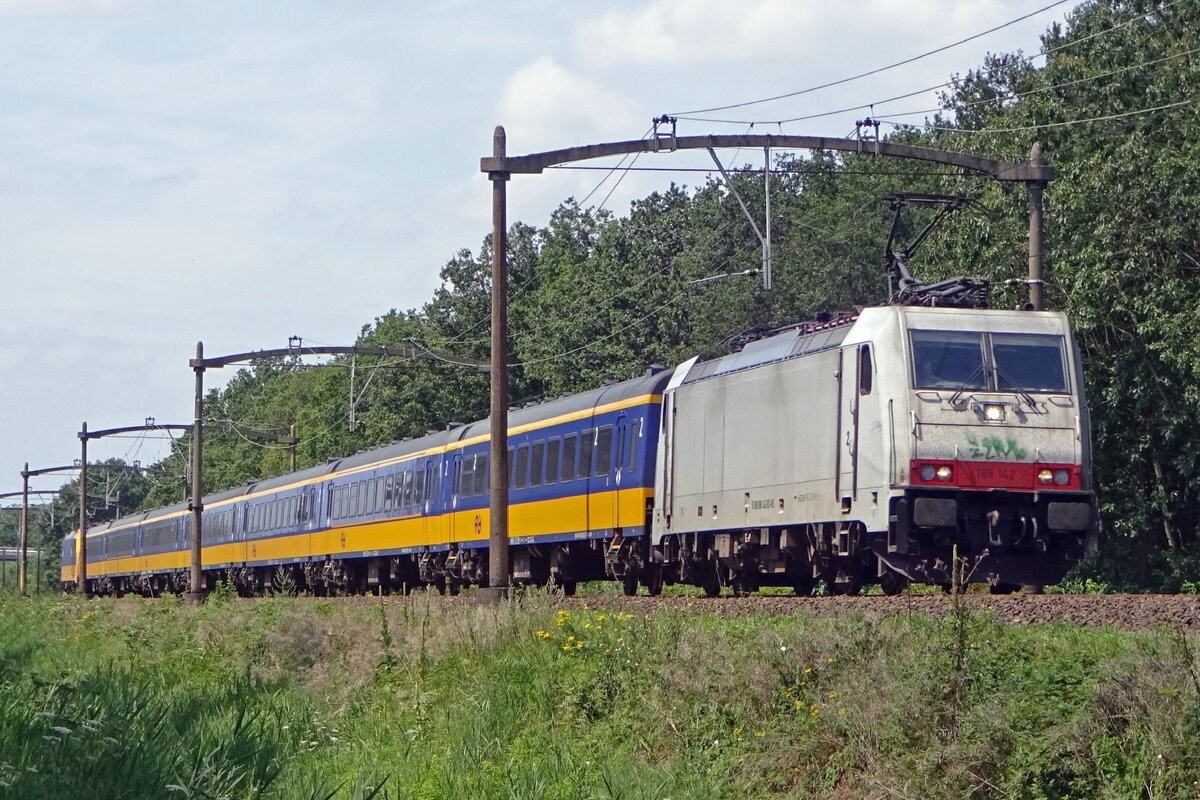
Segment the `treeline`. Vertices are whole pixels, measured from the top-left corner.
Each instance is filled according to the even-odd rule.
[[[1042,36],[1042,54],[993,54],[977,69],[951,79],[938,111],[919,126],[897,129],[891,140],[1024,162],[1038,141],[1059,176],[1046,190],[1047,306],[1070,314],[1084,351],[1094,430],[1096,475],[1102,510],[1100,557],[1083,569],[1123,588],[1171,589],[1200,572],[1200,446],[1193,430],[1200,413],[1200,259],[1200,123],[1195,106],[1200,9],[1195,3],[1100,0],[1084,4]],[[517,222],[509,231],[511,396],[520,404],[639,374],[651,363],[674,364],[697,353],[714,353],[739,332],[809,319],[818,313],[880,302],[887,297],[882,255],[891,218],[886,195],[898,191],[970,195],[979,204],[950,217],[923,248],[912,269],[928,281],[967,273],[991,278],[996,307],[1023,303],[1027,273],[1027,195],[1022,184],[1001,184],[916,162],[821,153],[777,156],[771,184],[774,290],[767,294],[752,276],[696,283],[706,277],[759,267],[760,243],[735,200],[719,180],[658,191],[633,203],[626,217],[565,201],[542,227]],[[488,376],[435,360],[342,360],[317,370],[287,361],[256,364],[208,395],[204,477],[209,491],[289,470],[288,448],[264,440],[297,427],[299,467],[488,414]],[[386,313],[362,328],[358,343],[385,345],[416,341],[439,353],[488,358],[491,237],[477,251],[461,250],[441,269],[441,286],[422,308]],[[189,447],[186,437],[157,468],[165,477],[146,478],[144,508],[183,500]],[[740,195],[761,220],[764,202],[762,172],[746,171],[735,178]],[[898,239],[908,241],[932,212],[907,214]]]

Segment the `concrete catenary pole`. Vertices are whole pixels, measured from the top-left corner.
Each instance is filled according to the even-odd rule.
[[[28,474],[29,466],[27,461],[21,473],[23,479],[22,496],[22,505],[18,575],[18,590],[21,596],[27,595],[28,541]]]
[[[1029,254],[1028,258],[1029,272],[1029,302],[1035,312],[1043,310],[1043,199],[1045,182],[1038,180],[1027,181],[1029,204]],[[1031,147],[1030,166],[1040,167],[1045,165],[1040,143],[1035,142]]]
[[[76,550],[77,554],[77,562],[78,590],[84,598],[90,598],[91,594],[88,583],[87,564],[87,530],[88,524],[86,504],[87,498],[87,480],[88,476],[87,463],[87,424],[85,420],[82,425],[79,435],[81,442],[81,450],[79,488],[79,537]]]
[[[489,545],[489,585],[501,595],[509,586],[508,487],[507,413],[508,407],[507,321],[506,183],[510,176],[506,171],[489,173],[493,188],[493,205],[490,392],[490,522]],[[504,127],[496,126],[493,139],[493,157],[503,159],[506,154],[506,140]]]
[[[203,499],[202,478],[203,396],[204,354],[203,342],[198,342],[196,348],[196,358],[194,364],[195,382],[193,436],[192,447],[191,530],[191,553],[190,590],[187,596],[188,602],[194,605],[202,603],[204,596],[204,588],[202,566],[202,523]]]

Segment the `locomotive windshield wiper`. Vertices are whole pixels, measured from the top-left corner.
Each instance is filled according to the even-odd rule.
[[[971,385],[977,376],[982,376],[984,368],[982,362],[963,382],[950,398],[949,402],[951,406],[956,405],[957,401],[966,390],[973,388]]]
[[[1015,382],[1011,381],[998,365],[995,368],[995,374],[997,378],[997,387],[999,391],[1006,391],[999,389],[999,383],[1000,379],[1014,385],[1012,389],[1007,390],[1015,393],[1036,412],[1036,404],[1034,399],[1026,390],[1016,387]]]

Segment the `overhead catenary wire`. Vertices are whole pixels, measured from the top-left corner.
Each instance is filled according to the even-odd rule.
[[[1186,100],[1152,107],[1125,112],[1079,119],[1005,128],[967,129],[944,126],[923,126],[927,130],[973,134],[1017,133],[1092,123],[1124,118],[1177,108],[1194,104],[1197,98],[1193,97]],[[886,119],[879,119],[880,122],[898,126],[907,126],[910,124]]]
[[[951,43],[890,64],[875,68],[858,74],[802,89],[765,98],[705,108],[669,113],[670,116],[680,117],[686,115],[708,113],[752,106],[789,98],[848,83],[906,65],[970,42],[1018,23],[1068,2],[1073,2],[1077,0],[1054,0],[1056,1],[1002,24]]]
[[[962,172],[946,171],[864,170],[837,170],[838,176],[902,176],[925,177],[960,177],[984,180],[992,180],[991,175]],[[711,167],[630,167],[628,171],[639,172],[692,173],[710,174],[717,171]],[[777,167],[770,170],[772,175],[801,174],[823,174],[832,170],[822,167]],[[760,167],[747,169],[726,169],[731,174],[761,175],[763,171]],[[605,167],[561,165],[547,168],[550,169],[583,170],[599,170]]]
[[[1127,66],[1111,71],[1021,92],[1014,92],[992,98],[976,100],[962,103],[961,107],[971,107],[994,104],[998,102],[1018,100],[1059,89],[1100,80],[1127,72],[1155,65],[1200,52],[1200,46],[1191,49],[1137,64]],[[948,109],[941,107],[929,109],[901,112],[892,112],[888,114],[889,118],[924,115],[943,111]],[[886,120],[878,118],[881,122]]]
[[[616,166],[611,167],[609,172],[579,203],[579,207],[584,207],[589,199],[607,182],[632,154],[625,154]],[[652,125],[638,138],[644,140],[654,130]],[[600,207],[602,208],[605,202],[601,202]],[[607,202],[607,195],[604,201]],[[610,189],[609,195],[612,194]]]
[[[781,125],[833,116],[854,111],[872,110],[877,106],[925,94],[940,89],[954,87],[955,81],[951,80],[921,89],[907,92],[886,98],[833,110],[780,119],[776,118],[749,119],[723,119],[689,116],[690,114],[707,113],[703,111],[684,112],[675,115],[678,119],[690,121],[737,125],[754,124],[770,124]],[[1145,13],[1135,14],[1123,21],[1101,30],[1069,40],[1057,46],[1042,49],[1031,55],[1020,58],[1020,63],[1028,64],[1038,58],[1045,57],[1077,45],[1125,28],[1158,12],[1164,11],[1186,0],[1172,0]],[[997,67],[980,70],[980,73],[989,75],[996,71]]]

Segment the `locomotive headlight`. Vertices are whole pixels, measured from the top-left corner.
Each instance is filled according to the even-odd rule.
[[[920,475],[923,481],[933,481],[936,475],[936,469],[933,465],[928,464],[921,466]]]
[[[1065,469],[1057,469],[1054,473],[1054,482],[1056,485],[1063,486],[1067,484],[1069,480],[1069,472]]]
[[[1048,469],[1040,469],[1037,475],[1038,481],[1041,484],[1049,484],[1054,478],[1052,471]]]
[[[1004,420],[1004,405],[996,403],[984,403],[983,408],[984,418],[988,421],[998,422]]]
[[[944,465],[937,468],[936,473],[937,480],[948,481],[952,478],[952,467]]]

